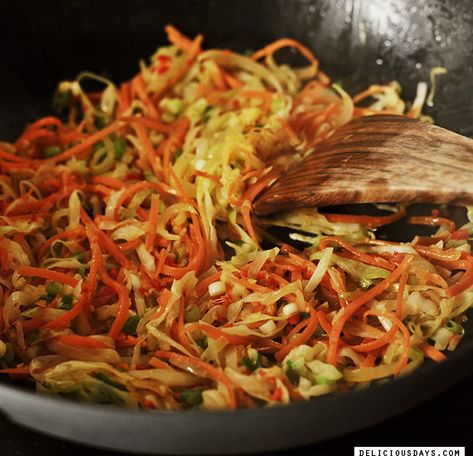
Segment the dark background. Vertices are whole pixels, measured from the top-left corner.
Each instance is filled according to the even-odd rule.
[[[218,46],[242,51],[259,47],[276,38],[287,36],[298,39],[312,48],[321,61],[321,67],[353,93],[373,83],[383,83],[396,79],[401,82],[406,99],[414,99],[417,81],[429,81],[430,69],[435,66],[447,66],[449,73],[440,80],[435,105],[427,109],[438,124],[473,137],[473,22],[471,1],[409,0],[145,0],[126,1],[90,0],[0,0],[0,138],[13,140],[25,123],[50,112],[51,97],[58,80],[74,78],[81,69],[95,71],[119,82],[135,74],[138,59],[150,55],[164,40],[163,25],[170,22],[191,35],[200,32],[205,34],[205,46]],[[471,376],[443,394],[403,414],[368,429],[316,445],[279,454],[320,455],[353,454],[353,447],[367,445],[452,445],[467,446],[473,439],[473,393]],[[115,454],[67,443],[27,431],[0,417],[0,455],[106,455]],[[286,53],[283,58],[293,60],[294,54]],[[363,417],[363,407],[358,412]]]

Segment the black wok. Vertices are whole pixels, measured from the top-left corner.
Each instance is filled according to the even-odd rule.
[[[83,69],[99,72],[118,81],[127,79],[136,71],[138,59],[151,54],[158,45],[164,43],[163,26],[170,21],[188,34],[204,32],[207,46],[216,46],[238,50],[253,49],[282,36],[293,37],[310,46],[321,60],[322,67],[352,93],[376,82],[400,81],[407,99],[414,98],[417,81],[428,80],[432,66],[446,66],[449,72],[440,82],[434,106],[428,110],[439,125],[468,136],[473,136],[473,51],[473,17],[470,11],[470,1],[357,0],[234,0],[230,2],[213,0],[150,0],[120,1],[52,0],[37,2],[21,0],[3,0],[0,4],[0,139],[14,139],[24,124],[50,112],[50,99],[57,81],[74,76]],[[145,412],[124,410],[113,407],[81,404],[39,395],[3,380],[0,386],[0,409],[15,422],[51,434],[87,444],[122,450],[175,454],[216,454],[266,451],[302,445],[336,436],[374,423],[407,409],[447,388],[472,371],[473,327],[470,323],[461,346],[442,364],[427,363],[411,375],[363,390],[322,397],[310,402],[275,408],[232,412]],[[402,223],[392,229],[391,235],[398,238],[410,237]],[[412,211],[425,212],[429,208],[417,206]],[[459,221],[464,215],[463,211],[454,211]]]

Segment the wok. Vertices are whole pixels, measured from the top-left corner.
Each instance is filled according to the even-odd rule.
[[[211,0],[141,0],[129,1],[44,0],[40,2],[21,0],[3,0],[0,4],[1,55],[0,72],[0,138],[13,140],[26,123],[50,112],[50,99],[58,80],[75,77],[84,68],[120,81],[131,77],[136,70],[138,59],[151,54],[157,46],[164,43],[163,26],[169,21],[188,34],[205,33],[205,45],[239,50],[255,49],[270,41],[283,36],[293,37],[310,46],[320,59],[322,68],[352,93],[374,83],[398,80],[407,99],[414,99],[417,81],[428,80],[432,66],[446,66],[449,72],[439,83],[434,106],[427,109],[439,125],[468,136],[473,136],[473,104],[469,98],[473,92],[473,18],[468,0],[365,0],[234,0],[230,2]],[[426,363],[413,374],[365,389],[321,397],[310,402],[266,409],[213,412],[151,412],[124,410],[114,407],[82,404],[36,394],[27,388],[9,383],[3,378],[0,384],[0,409],[13,421],[49,434],[83,443],[119,450],[174,454],[225,454],[274,450],[308,444],[367,426],[407,409],[447,388],[472,371],[473,327],[471,323],[458,349],[442,364]],[[391,235],[398,238],[410,237],[405,225],[399,224],[391,228]],[[425,213],[429,207],[417,206],[411,210]],[[465,216],[463,211],[454,211],[457,219]],[[283,58],[291,60],[294,55],[289,52]]]

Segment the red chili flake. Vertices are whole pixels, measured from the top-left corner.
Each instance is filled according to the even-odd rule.
[[[164,63],[169,63],[171,61],[171,57],[170,56],[162,55],[158,55],[156,59],[159,63],[163,64]]]
[[[432,216],[434,217],[438,217],[440,215],[440,211],[437,209],[433,209],[431,212]]]
[[[287,319],[289,324],[294,325],[298,324],[300,319],[299,315],[294,315]]]
[[[156,408],[155,404],[151,401],[146,399],[143,399],[142,402],[142,406],[146,408],[152,409],[156,409]]]
[[[277,401],[281,401],[282,397],[282,389],[279,387],[275,389],[271,397],[272,400]]]
[[[117,278],[119,272],[117,268],[113,268],[110,272],[110,276],[115,279],[116,278]]]
[[[452,239],[461,240],[467,239],[469,236],[469,234],[467,230],[465,229],[458,229],[460,230],[453,231],[451,235]]]
[[[146,295],[148,294],[148,289],[147,289],[143,287],[141,287],[139,291],[140,291],[141,294]]]
[[[240,101],[235,99],[233,101],[232,99],[232,104],[233,108],[238,109],[241,107]]]
[[[163,74],[169,71],[170,67],[168,66],[161,66],[157,68],[157,73],[159,74]]]
[[[142,176],[140,172],[132,172],[134,173],[129,173],[125,176],[125,180],[129,180],[138,179],[138,180],[142,178]]]

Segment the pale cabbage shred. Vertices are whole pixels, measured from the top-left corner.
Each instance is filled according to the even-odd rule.
[[[199,214],[210,248],[210,257],[219,258],[219,240],[226,240],[236,253],[229,261],[220,260],[199,278],[191,271],[173,282],[163,313],[156,317],[156,292],[144,297],[140,275],[125,269],[125,285],[135,302],[129,315],[141,317],[136,329],[140,340],[132,349],[118,349],[109,336],[92,336],[108,347],[99,349],[74,348],[49,340],[55,335],[70,334],[70,330],[42,330],[34,344],[27,347],[24,334],[14,323],[20,315],[51,321],[64,313],[60,310],[35,307],[35,303],[45,292],[44,286],[33,286],[15,272],[10,279],[1,278],[1,285],[13,291],[3,303],[3,320],[30,362],[30,371],[40,390],[73,396],[87,401],[113,403],[164,409],[182,408],[170,392],[174,389],[202,386],[201,409],[219,409],[228,407],[228,392],[220,381],[210,388],[203,372],[177,364],[163,368],[136,368],[146,364],[152,351],[174,349],[177,353],[191,355],[186,347],[168,334],[178,314],[182,300],[198,311],[187,322],[197,321],[202,325],[215,325],[223,312],[231,325],[220,330],[229,335],[271,339],[281,333],[289,322],[281,303],[294,302],[299,313],[308,313],[323,276],[337,277],[333,268],[338,267],[364,288],[388,275],[388,270],[338,256],[330,247],[318,253],[318,244],[325,235],[334,235],[349,241],[365,252],[407,253],[416,256],[404,294],[403,318],[409,330],[413,347],[404,373],[410,371],[423,361],[423,353],[414,346],[431,339],[439,350],[453,350],[462,336],[461,316],[473,303],[473,289],[450,299],[442,287],[420,283],[415,269],[435,271],[434,267],[419,256],[411,246],[368,246],[361,241],[374,237],[374,233],[357,223],[332,223],[315,210],[298,210],[260,221],[261,226],[284,226],[292,229],[291,238],[311,245],[313,267],[308,275],[269,292],[259,292],[242,285],[235,278],[241,268],[248,266],[248,281],[255,284],[262,269],[284,257],[279,249],[261,250],[242,225],[240,199],[249,183],[242,181],[243,170],[260,171],[263,176],[275,169],[282,169],[312,150],[303,134],[298,144],[292,144],[281,122],[288,119],[293,108],[293,101],[304,85],[299,73],[268,58],[266,67],[244,56],[220,51],[208,51],[201,54],[182,80],[159,103],[163,122],[171,122],[183,116],[190,120],[190,127],[172,168],[188,195],[197,201],[197,208],[183,202],[167,206],[161,201],[157,233],[171,243],[170,254],[175,262],[185,264],[187,252],[183,243],[184,224],[191,213]],[[304,399],[396,374],[403,348],[400,333],[389,346],[378,365],[365,369],[361,355],[347,346],[339,349],[337,366],[327,363],[327,343],[322,331],[313,345],[302,344],[289,351],[280,364],[272,364],[264,350],[229,344],[224,337],[212,338],[200,331],[187,334],[201,360],[221,369],[234,386],[242,389],[254,403],[271,405],[291,402],[290,387]],[[80,174],[106,176],[121,180],[134,170],[132,164],[134,157],[144,161],[144,146],[139,137],[132,133],[127,136],[127,152],[116,161],[113,142],[108,137],[94,151],[89,161],[73,158],[64,165],[68,170]],[[84,73],[76,81],[61,83],[60,91],[69,92],[84,105],[84,120],[91,123],[98,115],[111,120],[118,98],[117,88],[107,79]],[[112,240],[140,241],[135,254],[149,275],[156,270],[157,262],[143,244],[149,222],[136,219],[136,209],[151,196],[152,190],[144,190],[137,193],[124,210],[125,220],[116,222],[100,221],[99,228],[108,232]],[[80,250],[76,240],[67,239],[54,242],[40,267],[73,269],[79,284],[74,288],[65,285],[61,291],[79,299],[83,271],[90,268],[90,253],[85,253],[81,259],[74,253]],[[243,85],[228,94],[235,107],[226,110],[210,104],[198,91],[201,84],[208,84],[216,65],[231,67]],[[81,191],[73,191],[65,208],[56,211],[51,222],[53,229],[73,229],[80,225],[80,208],[85,196]],[[341,104],[341,115],[330,124],[321,125],[317,133],[325,132],[350,120],[353,114],[353,102],[339,85],[324,89],[321,99]],[[197,284],[218,270],[222,271],[220,280],[230,292],[233,302],[211,301],[207,293],[196,303],[194,294]],[[370,110],[405,113],[405,104],[399,96],[399,84],[392,83],[374,97]],[[47,239],[40,232],[42,219],[29,224],[3,216],[0,235],[31,234],[40,243]],[[0,180],[3,198],[23,196],[30,190],[42,195],[36,187],[50,171],[45,164],[18,193],[6,180]],[[2,245],[16,267],[31,265],[30,254],[24,245],[6,237]],[[81,81],[90,77],[106,85],[100,104],[96,107],[81,87]],[[171,46],[158,49],[151,62],[162,56],[172,58],[171,74],[187,63],[185,54]],[[369,304],[372,309],[387,311],[396,309],[397,284]],[[143,62],[141,72],[149,93],[161,91],[163,80]],[[327,296],[317,306],[333,325],[342,311],[333,306],[333,297]],[[241,97],[243,91],[259,91],[273,89],[269,114],[264,113],[259,97]],[[95,319],[105,327],[116,312],[117,302],[96,308]],[[123,190],[114,190],[106,199],[105,216],[114,215]],[[426,85],[421,83],[412,107],[419,115],[426,96]],[[309,99],[302,99],[296,110],[298,114],[321,108]],[[138,112],[147,115],[145,103],[136,98],[125,116]],[[154,147],[159,146],[165,137],[160,133],[150,133],[150,141]],[[64,258],[53,256],[57,245],[75,256]],[[0,361],[5,363],[8,346],[0,341]],[[469,251],[467,242],[456,241],[451,248]],[[359,328],[351,328],[352,334],[362,337],[373,336]],[[388,331],[392,322],[379,316],[379,325]],[[216,177],[218,182],[199,175],[192,179],[193,170]],[[93,197],[88,201],[95,210],[101,203]],[[343,297],[349,300],[359,292],[345,291]],[[157,182],[151,169],[145,176],[150,182]],[[118,362],[129,362],[130,370],[117,367]],[[261,322],[272,322],[263,335]],[[261,311],[253,311],[253,303],[261,303]],[[473,227],[471,222],[464,227],[471,236]],[[265,309],[277,305],[276,311],[266,313]],[[39,346],[46,340],[47,352]]]

